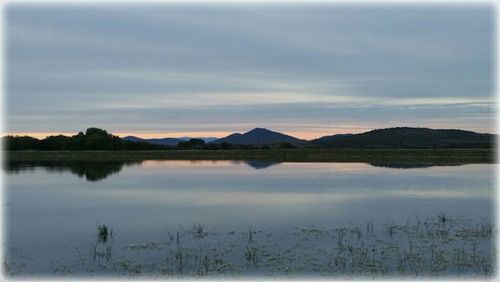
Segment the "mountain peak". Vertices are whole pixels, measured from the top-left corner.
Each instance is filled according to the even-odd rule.
[[[263,132],[274,132],[265,128],[261,128],[257,127],[251,130],[244,134],[252,133]]]
[[[224,142],[233,144],[248,145],[254,145],[273,144],[285,142],[292,143],[298,143],[304,141],[294,137],[277,132],[272,131],[264,128],[257,127],[243,134],[235,133],[220,139],[215,142],[220,143]]]

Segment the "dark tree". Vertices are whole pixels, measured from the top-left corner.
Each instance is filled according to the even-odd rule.
[[[288,142],[280,142],[282,143],[278,144],[278,148],[283,149],[294,149],[295,147],[294,145]]]
[[[150,150],[171,149],[170,147],[161,145],[151,144],[143,142],[137,142],[123,141],[120,137],[110,134],[105,130],[97,128],[88,128],[85,133],[81,132],[70,137],[61,135],[53,136],[49,136],[41,140],[26,136],[8,136],[3,138],[4,143],[6,150]]]
[[[32,137],[26,136],[7,136],[2,138],[3,140],[3,144],[6,150],[12,150],[10,151],[19,150],[36,150],[40,141],[40,140],[37,139]]]
[[[188,141],[179,142],[177,146],[182,149],[202,149],[205,144],[205,140],[193,138]]]

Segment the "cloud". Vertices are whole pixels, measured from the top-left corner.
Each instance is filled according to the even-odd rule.
[[[111,128],[115,132],[136,132],[136,134],[157,132],[168,133],[178,133],[183,131],[196,132],[242,132],[258,126],[286,132],[308,139],[340,132],[361,132],[374,128],[394,126],[411,126],[441,128],[460,128],[488,132],[493,126],[494,104],[486,103],[399,105],[371,105],[323,103],[278,103],[270,104],[227,106],[152,107],[143,108],[131,106],[124,108],[100,108],[76,110],[61,109],[38,115],[29,114],[34,110],[26,109],[26,114],[12,115],[8,116],[7,125],[15,124],[17,130],[29,132],[33,125],[39,125],[41,130],[52,131],[72,131],[83,130],[90,125]]]
[[[219,131],[254,123],[301,131],[311,127],[300,124],[337,127],[364,123],[368,127],[383,127],[389,124],[415,124],[432,127],[439,125],[488,131],[494,117],[491,105],[476,106],[493,102],[493,7],[487,5],[443,6],[298,5],[143,5],[113,6],[11,5],[6,8],[7,113],[8,129],[15,131],[69,131],[92,124],[99,124],[111,130],[124,130],[124,124],[131,127],[126,131],[208,128]]]

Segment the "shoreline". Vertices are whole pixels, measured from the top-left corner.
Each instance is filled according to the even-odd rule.
[[[496,149],[264,149],[257,150],[163,150],[111,151],[107,150],[93,151],[3,151],[4,161],[12,162],[21,161],[102,161],[135,160],[253,160],[287,162],[386,162],[409,163],[440,163],[457,164],[478,163],[493,164],[498,163],[496,156]]]

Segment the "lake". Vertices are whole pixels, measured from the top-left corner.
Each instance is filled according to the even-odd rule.
[[[495,178],[496,164],[447,165],[387,163],[317,163],[246,161],[150,161],[127,162],[14,162],[7,165],[4,197],[6,266],[9,276],[54,276],[63,275],[86,276],[128,276],[132,275],[163,276],[235,275],[246,276],[398,276],[491,276],[494,271],[493,225],[495,218]]]

